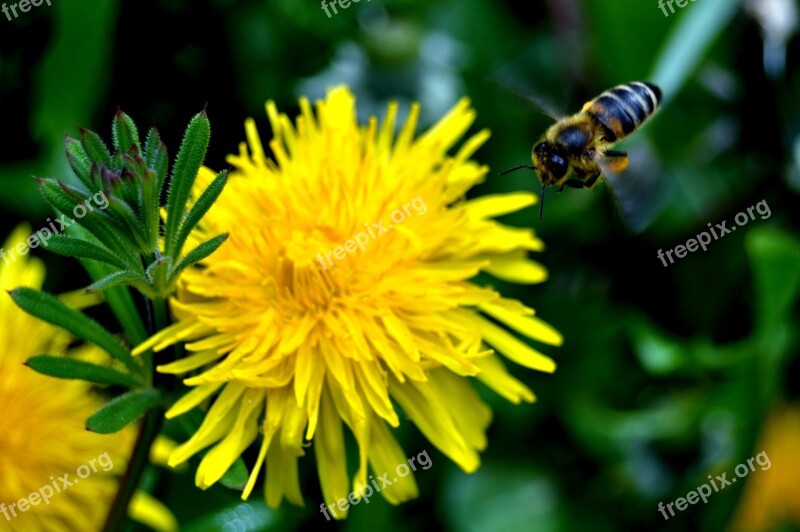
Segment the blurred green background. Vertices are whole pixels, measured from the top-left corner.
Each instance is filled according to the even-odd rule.
[[[372,113],[382,117],[389,99],[422,103],[421,129],[431,125],[462,95],[469,95],[479,115],[473,130],[489,128],[493,137],[475,156],[492,170],[471,195],[539,188],[534,174],[523,171],[500,177],[502,169],[529,162],[531,144],[553,122],[530,105],[529,96],[571,112],[613,84],[642,79],[658,83],[666,93],[663,109],[646,128],[621,146],[631,152],[632,169],[616,181],[617,205],[605,184],[592,191],[548,191],[543,222],[533,207],[505,218],[506,223],[536,229],[548,248],[534,257],[548,268],[551,278],[541,286],[521,287],[487,279],[507,295],[521,299],[565,335],[564,347],[542,349],[560,364],[553,376],[512,368],[538,394],[537,404],[515,406],[481,389],[495,413],[480,471],[466,476],[414,430],[404,425],[399,437],[409,457],[427,449],[434,466],[417,474],[421,498],[394,508],[378,497],[353,509],[345,523],[326,522],[319,510],[321,496],[312,454],[300,463],[307,508],[267,509],[255,494],[247,505],[221,486],[202,493],[193,486],[194,466],[174,476],[152,470],[146,480],[176,514],[184,530],[456,530],[460,531],[569,530],[717,530],[746,527],[746,484],[800,478],[800,458],[778,462],[665,521],[656,505],[672,501],[761,451],[800,443],[759,443],[764,421],[781,405],[798,403],[798,293],[800,289],[800,201],[800,41],[795,34],[798,4],[794,1],[697,0],[665,17],[655,0],[551,0],[531,5],[501,1],[362,0],[328,18],[318,2],[235,0],[160,1],[54,0],[11,21],[0,15],[0,114],[4,124],[0,155],[0,200],[3,235],[24,218],[38,228],[49,214],[30,176],[69,176],[62,140],[83,125],[108,136],[114,109],[120,107],[141,124],[155,123],[173,153],[189,118],[206,105],[214,128],[207,164],[220,170],[243,137],[243,119],[254,116],[264,137],[270,135],[263,105],[268,97],[293,116],[299,95],[320,98],[328,85],[346,82],[356,94],[362,122]],[[771,212],[666,268],[656,256],[702,231],[764,200]],[[48,262],[48,289],[58,292],[86,285],[79,265],[36,252]],[[772,515],[800,504],[788,491],[758,503]],[[800,522],[786,519],[773,530],[800,530]]]

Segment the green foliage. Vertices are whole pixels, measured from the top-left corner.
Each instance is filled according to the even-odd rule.
[[[47,322],[63,328],[75,336],[86,341],[94,344],[106,351],[111,357],[123,363],[133,375],[141,375],[144,370],[135,360],[128,349],[121,344],[116,338],[98,323],[81,313],[69,307],[51,295],[28,288],[17,288],[10,293],[15,303],[21,308],[30,314]]]
[[[90,241],[59,235],[55,240],[53,252],[81,259],[97,260],[113,267],[112,271],[89,286],[89,291],[101,291],[121,284],[133,287],[150,299],[165,298],[171,294],[181,271],[208,256],[225,240],[226,235],[218,235],[181,258],[180,253],[187,238],[222,191],[226,182],[226,174],[222,172],[189,210],[188,204],[195,179],[204,159],[210,136],[210,123],[204,111],[194,117],[187,128],[168,186],[167,217],[164,229],[164,247],[159,247],[162,225],[159,217],[160,201],[168,164],[167,150],[154,127],[149,131],[142,151],[137,128],[132,118],[118,110],[112,124],[114,154],[110,152],[99,135],[86,129],[81,130],[80,140],[66,137],[67,160],[83,186],[72,186],[54,179],[39,179],[39,185],[44,197],[56,211],[73,217],[89,236]]]
[[[156,331],[166,326],[165,300],[173,291],[181,271],[209,256],[226,240],[228,234],[222,234],[200,244],[184,256],[179,256],[186,239],[224,189],[227,173],[221,173],[190,207],[191,190],[208,148],[210,124],[204,110],[189,123],[170,182],[165,181],[169,162],[166,148],[155,127],[148,132],[143,151],[136,125],[128,115],[118,110],[112,124],[113,154],[98,134],[81,128],[80,140],[67,136],[65,142],[67,162],[81,184],[72,185],[55,179],[37,179],[43,197],[55,210],[62,226],[74,234],[54,234],[47,228],[36,235],[43,246],[61,255],[81,260],[94,280],[85,291],[107,291],[109,304],[133,341],[142,342],[146,335],[141,317],[125,287],[131,286],[147,297],[155,317]],[[27,288],[19,288],[10,293],[16,304],[27,312],[101,348],[126,367],[127,372],[71,358],[42,355],[31,358],[27,363],[34,371],[56,378],[84,380],[96,384],[118,386],[132,390],[113,399],[86,421],[86,429],[103,434],[118,432],[160,403],[161,394],[153,385],[152,359],[150,352],[137,359],[104,327],[84,314],[68,307],[53,296]],[[248,476],[242,461],[229,471],[224,480],[226,485],[241,487]],[[162,190],[165,184],[168,188],[167,221],[163,230],[159,215]],[[146,427],[149,439],[156,436],[155,425]],[[124,513],[112,512],[110,520],[124,519]],[[159,424],[163,410],[159,410],[155,418]],[[125,497],[133,496],[129,486]]]
[[[117,432],[136,420],[157,403],[160,398],[159,391],[151,389],[129,392],[114,399],[85,421],[87,430],[101,434],[109,434]]]
[[[171,181],[168,190],[166,230],[165,234],[166,254],[171,256],[184,243],[178,241],[177,237],[189,197],[198,172],[203,162],[210,138],[210,125],[205,110],[192,119],[185,133],[183,142],[176,160]]]
[[[132,388],[143,386],[143,382],[127,374],[106,366],[102,366],[76,359],[60,356],[41,355],[29,358],[25,365],[41,374],[63,379],[78,379],[98,384],[122,386]]]

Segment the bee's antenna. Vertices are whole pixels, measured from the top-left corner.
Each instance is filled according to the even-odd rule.
[[[502,176],[514,171],[521,169],[526,169],[535,170],[535,167],[530,165],[520,165],[515,167],[508,169],[504,171],[500,174]]]
[[[543,218],[543,210],[545,194],[545,186],[543,182],[542,184],[540,198],[540,220],[544,219]]]

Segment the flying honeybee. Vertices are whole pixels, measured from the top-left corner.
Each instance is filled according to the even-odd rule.
[[[577,188],[592,188],[604,173],[620,173],[628,167],[628,153],[611,150],[613,145],[643,125],[658,109],[663,94],[656,85],[645,82],[632,82],[611,88],[585,104],[579,113],[559,120],[553,124],[532,148],[532,165],[521,165],[505,171],[501,175],[524,168],[536,171],[541,184],[540,219],[542,218],[545,187],[555,185],[561,190],[566,186]]]

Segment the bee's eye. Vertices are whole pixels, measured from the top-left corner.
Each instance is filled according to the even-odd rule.
[[[554,176],[558,178],[563,177],[566,173],[568,169],[568,164],[564,158],[557,154],[554,153],[549,155],[548,160],[547,166]]]
[[[549,151],[549,146],[547,142],[540,142],[533,147],[533,152],[537,154],[543,154]]]

